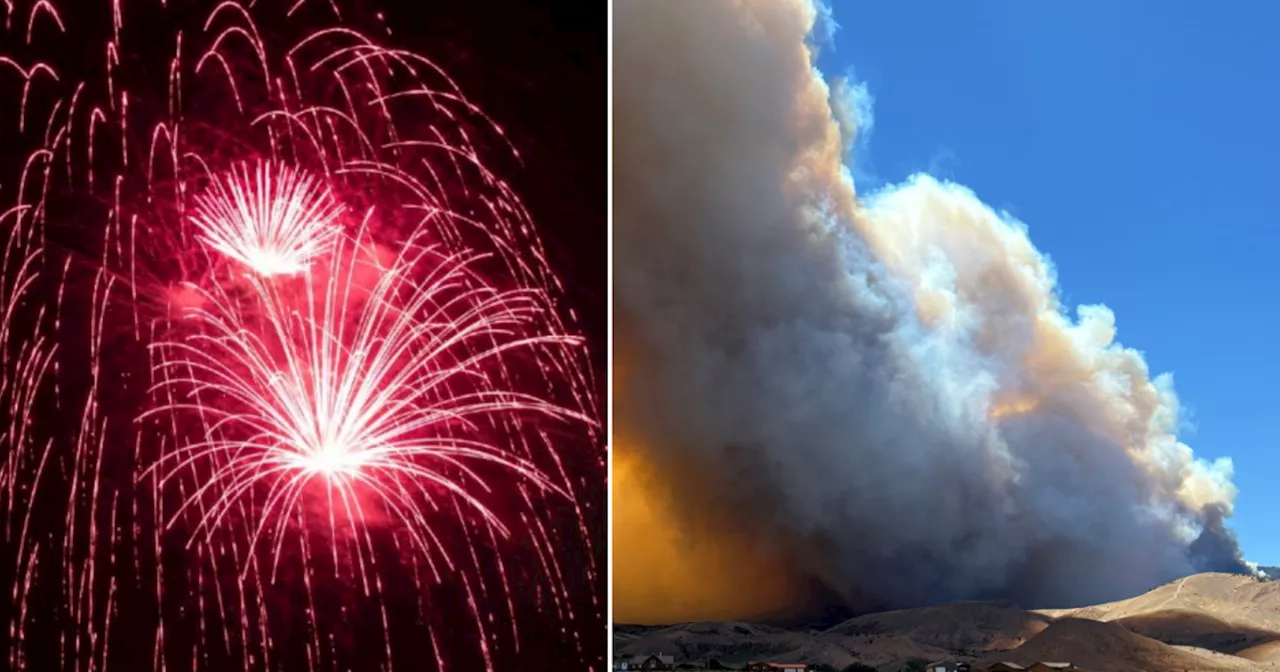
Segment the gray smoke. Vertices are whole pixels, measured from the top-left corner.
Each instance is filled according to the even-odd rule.
[[[1024,226],[989,208],[967,189],[922,175],[869,196],[857,196],[846,162],[857,128],[871,118],[864,100],[837,100],[813,65],[812,34],[823,13],[808,0],[617,0],[614,4],[614,239],[615,355],[625,372],[616,385],[615,426],[642,447],[646,458],[678,482],[675,502],[691,519],[717,511],[729,523],[848,596],[867,595],[894,606],[973,597],[1007,597],[1039,606],[1061,606],[1123,597],[1196,570],[1244,571],[1235,539],[1223,525],[1235,496],[1229,459],[1207,464],[1176,438],[1179,408],[1169,377],[1152,377],[1139,353],[1116,344],[1114,317],[1104,306],[1081,306],[1071,318],[1059,304],[1052,264],[1032,246]]]

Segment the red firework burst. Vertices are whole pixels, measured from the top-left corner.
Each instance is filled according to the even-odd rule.
[[[100,12],[72,13],[48,0],[5,2],[10,47],[0,52],[0,71],[14,79],[14,128],[2,136],[27,152],[20,165],[0,166],[0,184],[12,184],[13,203],[0,217],[6,237],[0,269],[0,392],[3,495],[11,598],[7,644],[10,668],[345,668],[361,664],[420,669],[426,654],[443,670],[458,648],[441,637],[466,639],[489,670],[515,660],[526,639],[516,613],[534,611],[584,657],[579,630],[603,619],[597,594],[575,595],[579,572],[595,587],[595,554],[578,493],[584,478],[565,463],[599,466],[595,391],[582,340],[561,316],[561,289],[522,201],[481,158],[479,138],[509,148],[503,133],[426,57],[380,44],[345,22],[336,1],[301,0],[288,6],[226,0],[207,4],[104,1]],[[57,44],[94,17],[108,21],[77,33],[102,36],[92,59]],[[66,605],[36,619],[30,604]],[[472,626],[462,634],[455,610]]]
[[[192,221],[199,232],[199,239],[214,251],[243,265],[259,275],[295,274],[304,271],[312,260],[326,250],[341,232],[335,221],[343,209],[318,179],[277,162],[260,162],[252,169],[245,162],[222,175],[215,175],[208,190],[196,198]]]
[[[264,535],[274,537],[273,567],[289,521],[305,517],[301,501],[307,486],[319,480],[325,492],[329,525],[334,525],[334,511],[354,526],[366,524],[369,497],[396,520],[422,554],[450,554],[437,540],[427,511],[439,509],[432,491],[454,495],[505,537],[509,529],[478,495],[491,487],[466,463],[481,462],[498,466],[539,488],[566,494],[534,464],[486,435],[495,418],[538,415],[592,422],[581,413],[512,388],[503,363],[524,351],[581,345],[581,338],[529,329],[542,311],[540,294],[526,289],[501,290],[483,283],[469,265],[477,259],[408,243],[386,263],[363,231],[355,239],[343,239],[334,247],[326,268],[295,284],[250,277],[248,297],[215,291],[187,314],[194,332],[182,340],[155,343],[161,354],[159,387],[177,387],[181,396],[148,412],[195,411],[206,419],[205,437],[165,456],[160,466],[162,486],[204,460],[217,465],[173,515],[176,522],[187,508],[207,500],[194,533],[204,531],[206,542],[229,514],[248,499],[257,520],[248,554]]]

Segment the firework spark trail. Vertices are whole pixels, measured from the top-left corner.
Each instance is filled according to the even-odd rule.
[[[388,269],[375,268],[373,260],[361,262],[359,246],[345,243],[334,253],[329,283],[319,292],[307,281],[301,299],[262,279],[250,278],[254,306],[247,311],[228,296],[205,295],[210,309],[195,309],[191,316],[209,331],[155,346],[172,357],[159,368],[192,371],[168,377],[159,384],[191,386],[194,393],[209,391],[232,402],[228,409],[209,403],[173,402],[147,414],[183,408],[203,413],[226,438],[209,438],[164,456],[162,482],[215,455],[226,457],[219,468],[183,506],[214,492],[213,503],[196,528],[208,538],[240,496],[265,483],[271,487],[249,550],[272,525],[289,519],[273,510],[294,511],[311,479],[322,477],[329,497],[336,491],[345,513],[357,520],[364,518],[354,487],[365,486],[412,531],[411,539],[426,553],[436,546],[417,530],[429,525],[413,502],[423,483],[431,483],[457,496],[506,534],[506,527],[468,488],[431,465],[451,466],[485,490],[489,487],[463,461],[476,460],[499,464],[550,490],[559,488],[525,460],[509,456],[503,447],[466,437],[478,428],[477,416],[536,413],[589,421],[584,415],[521,393],[496,388],[482,366],[515,350],[550,345],[575,346],[580,339],[560,335],[521,336],[525,323],[538,307],[525,291],[466,286],[470,260],[440,256],[409,244]],[[360,266],[371,266],[380,276],[358,308],[350,308]],[[478,388],[469,392],[448,389],[464,378]]]
[[[7,45],[0,52],[0,86],[14,86],[6,141],[25,156],[0,169],[0,193],[12,200],[0,221],[6,240],[0,272],[0,408],[12,409],[0,437],[6,537],[10,545],[9,665],[81,669],[239,666],[272,670],[293,658],[292,644],[277,651],[278,623],[305,622],[301,653],[309,669],[342,668],[349,608],[365,609],[379,625],[385,667],[394,667],[388,572],[407,571],[433,660],[448,665],[427,591],[452,583],[476,629],[484,665],[522,649],[516,597],[531,577],[548,589],[562,628],[583,654],[568,574],[598,576],[586,516],[553,426],[569,424],[580,446],[600,442],[594,377],[558,303],[563,292],[524,206],[509,185],[482,161],[479,139],[487,134],[521,160],[502,129],[466,98],[448,75],[422,56],[381,45],[343,22],[336,3],[296,1],[281,18],[295,37],[280,39],[256,23],[272,9],[229,1],[207,3],[208,11],[103,0],[100,27],[48,0],[5,2]],[[570,502],[587,566],[565,565],[557,550],[573,532],[554,527],[555,500]],[[137,619],[155,619],[151,651],[132,655],[117,634]],[[65,608],[35,631],[32,606],[45,598]],[[273,603],[300,579],[302,618]],[[515,536],[530,550],[525,560],[499,550]],[[65,429],[30,420],[51,414],[76,419]],[[83,55],[57,45],[93,35]],[[142,18],[151,14],[170,32],[150,33]],[[493,628],[494,614],[505,611],[510,624]],[[356,596],[336,599],[346,583]],[[387,532],[394,552],[379,549]]]
[[[208,190],[196,198],[196,209],[191,218],[200,231],[200,240],[218,252],[245,265],[260,275],[295,274],[304,271],[312,260],[328,248],[341,230],[334,222],[342,210],[332,196],[315,177],[300,173],[287,166],[263,162],[251,170],[247,164],[242,164],[225,175],[214,177]]]

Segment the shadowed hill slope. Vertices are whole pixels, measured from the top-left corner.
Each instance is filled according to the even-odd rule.
[[[615,651],[622,655],[669,654],[681,662],[705,662],[712,658],[737,667],[750,660],[830,664],[839,669],[856,662],[895,672],[910,658],[968,661],[982,666],[1003,660],[1023,664],[1044,660],[1071,662],[1085,669],[1103,672],[1139,670],[1263,670],[1280,663],[1280,584],[1239,575],[1214,573],[1189,576],[1126,600],[1073,609],[1024,610],[1008,602],[964,602],[861,615],[824,630],[737,622],[686,623],[668,626],[615,626]]]
[[[1165,644],[1130,631],[1118,624],[1072,618],[1057,621],[1016,649],[991,656],[979,661],[976,666],[986,667],[1001,661],[1007,661],[1026,666],[1039,661],[1063,661],[1093,672],[1138,672],[1160,670],[1241,670],[1254,668],[1249,662],[1234,657],[1195,652]]]

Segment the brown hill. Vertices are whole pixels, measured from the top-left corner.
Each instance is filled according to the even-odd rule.
[[[701,622],[674,625],[640,632],[630,628],[620,636],[615,635],[615,651],[623,655],[642,655],[661,654],[674,655],[678,662],[705,662],[712,657],[728,664],[738,664],[753,660],[798,659],[801,655],[816,662],[825,662],[833,656],[839,658],[840,650],[825,651],[812,634],[757,624],[738,622]]]
[[[782,628],[746,623],[690,623],[666,627],[622,626],[615,629],[615,651],[625,655],[659,653],[675,655],[680,663],[716,659],[735,666],[750,660],[831,664],[838,669],[857,661],[887,672],[896,672],[908,659],[959,660],[987,664],[1001,660],[1013,662],[1068,661],[1088,670],[1258,670],[1280,664],[1280,583],[1227,574],[1199,574],[1175,581],[1130,599],[1075,609],[1025,611],[1010,603],[966,602],[870,614],[850,619],[824,631]]]
[[[1131,631],[1167,644],[1195,647],[1232,654],[1270,642],[1280,640],[1280,633],[1244,624],[1230,622],[1201,611],[1178,608],[1120,618],[1114,622]]]
[[[919,643],[901,635],[851,635],[823,634],[820,641],[827,645],[826,651],[838,649],[845,653],[843,660],[836,660],[834,656],[826,660],[800,661],[801,662],[826,663],[840,669],[854,662],[877,668],[886,672],[897,672],[905,662],[912,659],[937,660],[960,660],[972,663],[973,656],[958,655],[953,652]]]
[[[1259,663],[1269,663],[1273,665],[1277,662],[1280,662],[1280,641],[1271,641],[1239,650],[1235,655],[1241,658]]]
[[[1233,655],[1254,662],[1280,662],[1280,603],[1280,582],[1260,580],[1254,577],[1219,573],[1204,573],[1189,576],[1158,587],[1134,598],[1078,609],[1058,610],[1042,610],[1037,613],[1053,618],[1074,617],[1117,623],[1134,632],[1172,645],[1196,647]]]
[[[1202,671],[1247,669],[1254,667],[1246,661],[1232,657],[1198,653],[1168,645],[1132,632],[1117,624],[1083,619],[1067,618],[1057,621],[1016,649],[990,656],[978,662],[977,667],[986,667],[1005,660],[1026,666],[1039,661],[1062,661],[1092,672],[1138,672],[1188,670]]]
[[[1248,576],[1218,573],[1205,573],[1190,576],[1158,587],[1144,594],[1124,600],[1077,609],[1041,610],[1037,613],[1057,618],[1066,616],[1104,621],[1110,621],[1175,609],[1203,614],[1232,623],[1239,623],[1262,629],[1280,631],[1280,582],[1264,581]]]
[[[828,630],[824,635],[900,635],[920,644],[960,654],[980,655],[986,652],[1012,649],[1046,628],[1052,620],[1042,615],[1025,611],[1010,602],[958,602],[929,607],[870,614],[851,619]]]
[[[906,636],[884,633],[850,634],[787,630],[780,628],[740,622],[699,622],[643,630],[628,626],[614,633],[614,653],[626,656],[660,654],[675,655],[677,662],[702,663],[715,659],[726,665],[740,666],[750,661],[822,663],[841,669],[855,662],[896,670],[900,662],[915,658],[935,660],[954,657],[950,651],[914,641]]]

